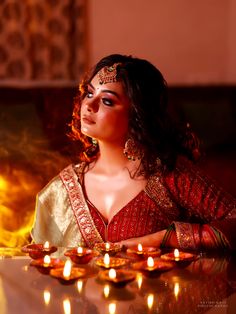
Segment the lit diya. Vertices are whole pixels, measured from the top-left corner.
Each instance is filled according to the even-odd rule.
[[[143,246],[139,243],[137,247],[132,248],[128,248],[126,252],[129,255],[138,258],[147,258],[148,256],[155,257],[159,257],[161,254],[161,250],[155,247],[147,246]]]
[[[64,261],[61,260],[57,258],[52,258],[48,255],[45,255],[44,258],[38,259],[31,261],[30,266],[35,266],[41,273],[45,274],[49,274],[50,270],[56,268],[60,268],[64,266]]]
[[[78,280],[79,279],[84,277],[86,273],[85,269],[80,268],[76,267],[72,267],[72,264],[70,260],[67,260],[64,265],[64,267],[52,269],[50,271],[50,275],[55,278],[56,278],[63,284],[71,284]]]
[[[115,270],[114,268],[110,268],[109,270],[105,270],[100,272],[98,276],[103,281],[105,281],[117,287],[122,287],[126,285],[128,283],[136,279],[136,272],[131,270],[119,269]]]
[[[28,253],[31,258],[34,259],[42,258],[47,255],[49,255],[57,251],[57,247],[53,246],[50,246],[49,242],[47,241],[43,244],[29,244],[21,248],[21,251],[25,253]]]
[[[177,249],[176,249],[172,252],[161,255],[161,258],[164,260],[168,261],[172,261],[176,263],[177,265],[182,266],[186,266],[190,264],[190,263],[198,258],[198,256],[194,254],[186,252],[181,252]]]
[[[154,276],[159,274],[159,273],[167,271],[173,268],[174,267],[174,263],[172,262],[162,260],[158,258],[159,259],[153,259],[153,257],[149,256],[147,260],[134,263],[132,264],[133,269],[140,271],[145,275],[148,276]]]
[[[104,256],[104,257],[97,258],[95,262],[97,266],[99,266],[105,268],[118,268],[128,264],[128,259],[115,257],[110,257],[108,253],[107,252]]]
[[[121,251],[123,246],[121,244],[115,243],[106,242],[104,243],[96,243],[94,247],[94,249],[101,253],[101,254],[105,254],[108,253],[110,255],[115,255],[116,253]]]
[[[87,248],[79,247],[78,248],[74,248],[66,251],[64,254],[65,256],[70,257],[70,258],[74,263],[79,264],[87,264],[93,257],[97,255],[93,250]]]

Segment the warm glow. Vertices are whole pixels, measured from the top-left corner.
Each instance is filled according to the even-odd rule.
[[[63,299],[63,303],[64,313],[66,314],[70,314],[71,312],[71,307],[70,300],[69,299],[65,299],[64,301]]]
[[[154,265],[154,259],[152,257],[148,257],[147,262],[147,266],[149,267],[153,267]]]
[[[83,252],[83,248],[79,246],[77,249],[77,253],[80,254],[84,253]]]
[[[34,220],[35,196],[55,173],[64,168],[68,163],[68,158],[54,149],[49,148],[48,143],[48,137],[39,133],[30,127],[30,125],[22,124],[22,129],[16,130],[10,122],[7,132],[1,133],[0,162],[0,243],[1,247],[21,247],[29,243],[29,238]],[[11,110],[14,113],[10,120],[15,123],[15,113],[13,107]],[[26,111],[31,113],[32,108]]]
[[[46,241],[43,246],[45,248],[43,249],[48,249],[49,247],[49,243],[50,242]]]
[[[174,256],[175,258],[179,258],[179,251],[180,250],[176,249],[174,251]]]
[[[139,290],[140,289],[142,285],[143,279],[142,274],[140,273],[137,274],[137,281]]]
[[[70,277],[71,272],[72,264],[70,260],[67,260],[65,263],[63,271],[63,277],[67,279],[68,278]]]
[[[49,255],[45,255],[43,261],[45,265],[49,265],[51,261],[51,259]]]
[[[116,312],[116,304],[114,303],[110,303],[109,306],[109,314],[115,314]]]
[[[5,169],[1,163],[0,188],[0,242],[2,247],[20,247],[27,243],[27,237],[29,234],[33,224],[34,214],[32,209],[30,213],[30,207],[34,208],[34,203],[30,203],[29,196],[34,194],[34,198],[32,198],[32,202],[35,202],[35,196],[37,192],[34,182],[32,182],[32,187],[30,187],[31,182],[31,178],[23,171],[17,170],[13,168]],[[24,200],[28,200],[26,204],[24,204]]]
[[[115,279],[116,277],[116,273],[115,269],[111,268],[109,271],[109,278],[111,279]]]
[[[82,291],[83,285],[83,281],[82,280],[78,280],[77,283],[77,289],[80,294]]]
[[[105,285],[103,291],[105,297],[108,298],[110,292],[110,288],[109,285]]]
[[[139,242],[138,247],[138,251],[141,252],[142,252],[143,249],[141,244]]]
[[[3,178],[5,177],[0,176],[0,191],[3,191],[8,189],[8,182]]]
[[[108,253],[107,252],[104,256],[104,264],[107,266],[109,266],[110,262],[110,258]]]
[[[178,295],[180,290],[180,287],[178,282],[176,282],[174,286],[174,294],[176,298],[177,299],[178,299]]]
[[[105,247],[107,251],[108,250],[110,249],[110,243],[106,242],[108,243],[105,243]]]
[[[50,301],[51,295],[49,291],[48,290],[44,290],[43,294],[44,298],[44,301],[46,305],[48,305]]]
[[[154,301],[154,295],[153,294],[149,294],[147,298],[147,305],[150,310],[152,309]]]

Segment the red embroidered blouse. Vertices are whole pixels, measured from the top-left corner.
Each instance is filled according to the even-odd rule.
[[[235,229],[236,223],[236,216],[235,199],[217,187],[190,162],[185,159],[180,159],[175,170],[165,175],[155,176],[149,180],[147,187],[142,191],[116,214],[109,223],[104,218],[90,201],[86,199],[89,209],[95,225],[101,236],[104,241],[116,242],[130,238],[139,237],[159,231],[168,228],[173,222],[173,228],[176,232],[180,247],[194,249],[201,247],[215,248],[220,247],[236,247],[236,241]]]

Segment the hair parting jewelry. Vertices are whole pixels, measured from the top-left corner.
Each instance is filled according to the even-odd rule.
[[[122,63],[115,63],[111,66],[106,66],[101,69],[98,73],[99,81],[100,84],[104,84],[108,83],[117,82],[117,66],[121,64]]]

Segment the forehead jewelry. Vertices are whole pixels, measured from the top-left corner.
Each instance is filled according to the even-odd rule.
[[[101,69],[98,73],[99,81],[100,84],[104,84],[108,83],[117,82],[117,66],[121,64],[120,63],[116,63],[111,66],[106,66]]]

